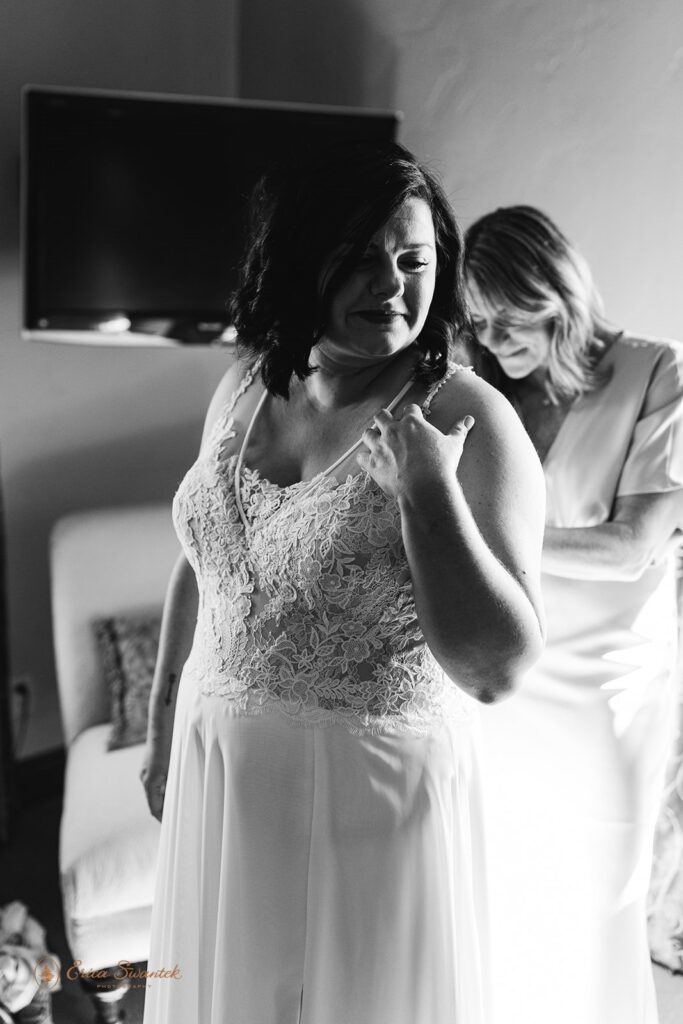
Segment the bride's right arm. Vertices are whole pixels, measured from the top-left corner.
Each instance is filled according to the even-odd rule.
[[[179,680],[192,645],[198,610],[198,594],[195,573],[182,552],[176,561],[167,590],[162,618],[159,647],[150,697],[148,716],[147,743],[141,778],[151,813],[161,821],[170,755],[172,734]],[[210,403],[204,425],[202,446],[206,441],[231,396],[239,385],[245,369],[236,361],[224,375]]]
[[[151,813],[161,821],[179,680],[191,648],[197,618],[198,596],[195,574],[182,553],[176,561],[167,590],[162,619],[159,647],[150,697],[148,716],[147,743],[141,778]]]

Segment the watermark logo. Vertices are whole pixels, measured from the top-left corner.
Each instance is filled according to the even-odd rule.
[[[87,980],[95,983],[96,987],[101,990],[115,990],[120,988],[145,987],[153,980],[182,980],[182,973],[178,964],[170,968],[162,967],[151,969],[149,965],[135,964],[129,961],[121,960],[113,967],[97,969],[84,969],[82,961],[76,960],[66,969],[65,974],[68,980]]]
[[[44,990],[53,990],[59,987],[61,978],[61,968],[60,963],[56,958],[49,955],[43,955],[36,963],[34,970],[34,976],[40,988]]]

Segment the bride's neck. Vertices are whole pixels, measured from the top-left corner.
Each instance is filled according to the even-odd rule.
[[[415,353],[412,347],[389,358],[356,366],[346,365],[342,367],[327,359],[323,353],[316,353],[315,349],[311,352],[310,364],[315,368],[313,373],[302,382],[302,388],[307,401],[323,411],[362,402],[397,381],[399,385],[407,380],[415,360]]]

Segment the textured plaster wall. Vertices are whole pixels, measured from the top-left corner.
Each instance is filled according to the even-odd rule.
[[[28,756],[62,744],[53,666],[47,557],[48,530],[59,515],[75,509],[148,500],[168,500],[195,451],[207,402],[227,357],[210,352],[93,349],[21,342],[19,335],[20,289],[18,258],[19,89],[26,83],[95,87],[228,96],[236,93],[236,1],[203,0],[201,18],[189,0],[4,0],[0,6],[0,322],[0,458],[6,515],[12,679],[29,678],[33,693],[32,715],[20,756]]]
[[[497,205],[526,202],[540,206],[558,221],[588,256],[612,319],[633,329],[683,338],[683,303],[680,299],[683,262],[683,6],[679,0],[601,0],[326,0],[292,0],[286,5],[254,0],[243,6],[241,21],[241,93],[246,96],[401,108],[405,115],[402,140],[440,171],[463,225]]]

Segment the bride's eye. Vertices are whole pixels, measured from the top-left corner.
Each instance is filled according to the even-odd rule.
[[[429,264],[429,260],[422,257],[411,256],[403,258],[400,262],[401,266],[402,267],[409,272],[420,272],[426,268]]]

